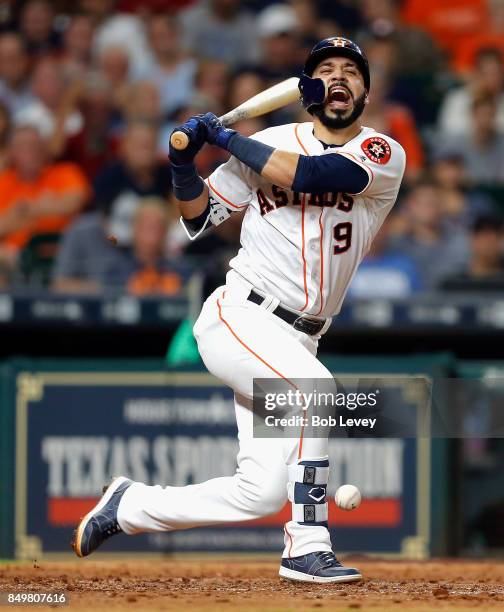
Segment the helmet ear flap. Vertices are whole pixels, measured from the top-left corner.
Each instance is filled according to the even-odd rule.
[[[313,106],[323,104],[326,98],[327,90],[325,82],[319,78],[313,78],[304,73],[303,73],[299,81],[298,87],[301,95],[301,102],[304,108],[309,112]]]

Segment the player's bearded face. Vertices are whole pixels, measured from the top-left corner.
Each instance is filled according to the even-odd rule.
[[[354,61],[344,57],[331,57],[322,61],[314,72],[313,76],[320,78],[326,83],[327,93],[325,102],[314,110],[314,115],[318,117],[322,124],[331,129],[341,129],[349,126],[356,121],[363,112],[366,102],[367,93],[364,87],[363,76]]]
[[[365,107],[367,94],[365,90],[358,98],[354,98],[352,93],[348,89],[348,94],[350,98],[351,102],[348,109],[331,109],[331,99],[330,94],[324,103],[315,109],[314,115],[318,117],[322,124],[331,129],[340,129],[348,127],[358,119],[362,113]]]

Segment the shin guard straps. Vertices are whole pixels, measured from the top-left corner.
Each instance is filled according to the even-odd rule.
[[[322,525],[327,527],[328,513],[328,506],[326,500],[326,491],[328,479],[329,463],[327,459],[321,460],[305,460],[296,465],[289,466],[288,471],[289,478],[288,491],[289,499],[292,503],[292,520],[304,525]]]

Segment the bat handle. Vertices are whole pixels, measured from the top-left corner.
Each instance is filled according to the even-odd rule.
[[[170,139],[171,144],[175,150],[185,150],[189,144],[189,140],[188,135],[181,131],[175,131],[172,135]]]

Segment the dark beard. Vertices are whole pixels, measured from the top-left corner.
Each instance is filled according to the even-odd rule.
[[[330,117],[326,114],[324,105],[318,105],[315,109],[313,113],[321,122],[326,127],[330,129],[340,129],[348,127],[358,119],[363,112],[365,107],[366,93],[364,92],[360,97],[355,100],[352,112],[346,117],[342,117],[342,111],[336,111],[336,117]]]

